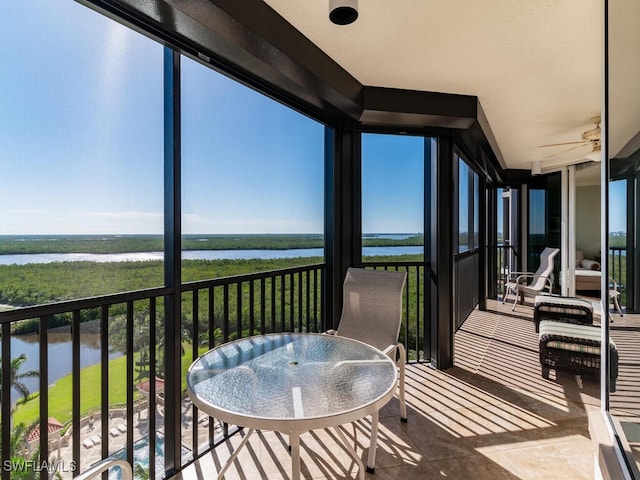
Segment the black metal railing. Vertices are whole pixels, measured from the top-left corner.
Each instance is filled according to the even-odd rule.
[[[191,362],[204,351],[220,343],[249,335],[283,331],[321,331],[324,327],[322,319],[324,263],[305,266],[183,284],[180,288],[182,305],[181,316],[183,354],[181,358],[182,376],[177,383],[182,385],[181,405],[171,409],[181,415],[182,435],[176,439],[163,437],[164,417],[164,376],[169,372],[164,363],[164,345],[165,305],[176,290],[165,287],[17,309],[0,312],[2,368],[1,382],[2,406],[0,421],[2,480],[10,479],[17,469],[32,468],[35,477],[48,478],[52,466],[66,477],[87,470],[92,452],[99,448],[101,458],[112,456],[124,458],[135,466],[139,461],[133,454],[142,450],[150,466],[156,465],[156,458],[179,441],[182,448],[180,466],[184,466],[224,437],[226,430],[217,430],[212,418],[202,423],[197,410],[186,399],[184,373]],[[14,410],[14,402],[10,401],[13,381],[12,362],[20,353],[13,343],[12,326],[29,321],[36,328],[38,392]],[[68,358],[69,353],[59,353],[50,327],[53,317],[68,319],[69,326],[63,328],[71,360],[71,371],[50,388],[52,371],[63,357]],[[82,364],[84,343],[89,336],[100,352],[100,362],[92,366]],[[58,432],[50,433],[51,416],[64,425]],[[164,470],[148,470],[149,479],[163,478]],[[37,438],[37,454],[27,448],[27,439]],[[24,422],[24,428],[17,429],[16,419]],[[37,470],[44,460],[49,468]],[[25,437],[15,442],[16,431]],[[23,457],[22,467],[14,462]],[[56,343],[60,340],[56,330]]]
[[[627,305],[626,290],[625,286],[628,285],[627,270],[627,247],[609,247],[609,276],[616,282],[618,289],[621,293],[619,301],[623,305]]]
[[[160,305],[171,292],[166,287],[16,309],[0,313],[2,340],[2,410],[1,425],[2,447],[2,480],[9,479],[16,473],[31,469],[32,477],[49,478],[49,474],[78,474],[87,467],[88,449],[99,449],[102,459],[114,454],[134,465],[134,426],[140,431],[154,432],[161,429],[154,415],[147,415],[143,426],[140,413],[143,408],[148,412],[156,412],[155,381],[150,394],[145,399],[136,391],[145,378],[154,378],[163,372],[156,364],[157,331],[155,325],[161,322]],[[16,377],[11,371],[11,363],[18,355],[12,351],[12,324],[29,322],[36,328],[34,339],[37,353],[38,391],[14,411],[11,392]],[[89,335],[98,344],[100,362],[92,367],[82,368],[83,342]],[[70,349],[72,370],[50,387],[50,371],[68,359]],[[155,447],[159,437],[147,435],[149,462],[154,465]],[[69,327],[49,328],[55,316],[69,319]],[[149,352],[149,369],[143,373],[138,363],[146,348]],[[138,330],[144,322],[148,325],[147,336],[139,334]],[[66,338],[66,351],[60,349],[61,335]],[[50,456],[56,448],[62,451],[54,457]],[[126,440],[116,439],[116,432]],[[150,478],[155,478],[155,472],[150,472]]]
[[[306,332],[321,332],[324,328],[322,310],[324,298],[323,279],[324,263],[280,270],[189,283],[182,285],[183,309],[183,330],[185,334],[185,342],[191,344],[190,363],[206,351],[222,343],[253,335],[287,331]],[[213,419],[201,416],[196,406],[192,405],[190,415],[191,419],[200,419],[192,423],[191,438],[183,438],[183,444],[193,452],[192,459],[207,451],[218,442]],[[202,431],[206,433],[204,441]]]
[[[365,261],[362,265],[366,268],[402,271],[407,272],[407,282],[405,290],[405,298],[403,310],[403,321],[400,334],[400,340],[405,346],[408,362],[414,362],[429,361],[425,352],[430,341],[425,326],[425,314],[427,306],[425,299],[425,283],[424,274],[426,265],[422,262],[407,262],[403,261],[393,262],[371,262]]]

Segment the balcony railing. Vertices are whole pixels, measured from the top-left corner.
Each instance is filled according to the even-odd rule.
[[[147,473],[151,479],[164,477],[164,452],[174,451],[175,441],[182,447],[182,458],[177,461],[180,468],[217,443],[228,431],[224,428],[219,430],[211,418],[204,418],[181,394],[181,404],[172,410],[182,417],[181,434],[178,438],[164,437],[165,415],[164,380],[171,370],[164,367],[164,328],[166,299],[175,294],[173,289],[163,287],[0,312],[2,368],[1,452],[2,480],[12,478],[16,470],[29,468],[42,479],[48,478],[52,467],[66,479],[89,468],[95,461],[112,456],[125,459],[133,465],[141,462],[137,455],[141,452],[150,465],[160,465]],[[181,285],[181,343],[185,350],[181,357],[182,375],[178,381],[184,393],[186,368],[198,355],[220,343],[249,335],[283,331],[319,331],[324,328],[322,318],[324,264],[314,265],[189,283]],[[18,353],[12,342],[12,326],[20,322],[32,322],[37,326],[36,343],[38,380],[38,394],[13,411],[11,396],[13,376],[11,363]],[[69,318],[70,326],[65,333],[69,352],[59,353],[49,322],[55,317]],[[100,360],[96,366],[83,365],[84,341],[90,336],[97,342]],[[52,385],[50,370],[71,355],[70,375],[59,379]],[[25,460],[21,465],[12,460],[21,457]],[[18,428],[17,422],[24,423],[24,431]],[[62,429],[50,428],[59,422]]]
[[[149,368],[148,377],[153,378],[162,372],[156,366],[158,323],[161,317],[159,311],[164,297],[171,294],[171,288],[157,288],[133,292],[17,309],[0,313],[2,340],[2,480],[11,478],[18,468],[31,469],[43,479],[50,473],[39,465],[54,465],[64,477],[79,473],[89,467],[84,458],[91,447],[100,450],[100,458],[106,458],[115,451],[112,430],[121,422],[125,427],[117,432],[125,437],[124,450],[117,452],[133,465],[134,413],[142,408],[140,396],[136,393],[136,384],[141,381],[142,371],[136,365],[144,355],[144,348],[148,348]],[[20,322],[33,322],[37,324],[36,338],[37,350],[38,394],[12,412],[11,392],[12,388],[11,360],[17,356],[12,353],[12,325]],[[82,369],[82,340],[88,333],[88,324],[99,332],[100,363],[91,370]],[[56,343],[50,342],[50,322],[55,316],[71,318],[66,351],[53,353]],[[71,361],[70,382],[57,381],[58,385],[50,389],[50,368],[68,358],[70,353]],[[155,412],[157,400],[153,384],[147,401],[146,412]],[[163,427],[156,423],[156,415],[148,415],[147,430],[152,432]],[[152,435],[148,437],[150,461],[154,460],[156,436]],[[144,317],[148,326],[145,335],[134,335],[136,328],[140,328]],[[114,361],[113,343],[120,343],[119,361]],[[18,432],[22,432],[18,419],[25,421],[23,438],[11,438]],[[54,448],[64,449],[65,453],[54,463]],[[21,468],[9,458],[28,458]],[[62,423],[62,429],[55,432],[56,442],[50,424]],[[31,413],[21,416],[25,410]]]
[[[628,284],[627,271],[627,247],[609,247],[609,276],[614,279],[618,286],[618,289],[621,293],[619,302],[620,301],[621,305],[627,305],[626,290],[625,286]]]
[[[30,321],[36,328],[31,360],[38,370],[37,393],[13,410],[13,401],[2,401],[1,421],[2,453],[2,480],[11,478],[16,468],[37,468],[44,460],[66,479],[86,470],[97,461],[109,457],[122,458],[134,466],[142,460],[156,466],[148,471],[149,479],[162,478],[164,474],[164,453],[183,449],[176,468],[183,467],[225,438],[229,430],[202,413],[188,401],[184,393],[186,368],[203,352],[222,343],[246,336],[285,331],[319,332],[325,329],[322,307],[325,301],[323,285],[324,263],[305,266],[187,283],[180,286],[181,316],[180,322],[181,366],[179,405],[166,410],[164,383],[171,371],[165,364],[165,311],[177,290],[164,287],[16,309],[0,313],[2,368],[2,399],[11,399],[13,377],[11,361],[20,353],[12,327]],[[423,361],[428,340],[425,329],[424,264],[417,262],[368,262],[366,268],[405,270],[408,276],[400,340],[406,345],[409,361]],[[169,410],[181,417],[180,435],[175,438],[163,435]],[[99,361],[92,365],[83,360],[88,342],[99,350]],[[70,370],[61,376],[55,371],[63,358],[71,356]],[[25,457],[27,467],[18,467],[11,459]],[[71,326],[54,330],[50,326],[61,323],[66,318]],[[40,469],[40,479],[48,478],[50,472]],[[61,337],[67,351],[59,352]],[[24,432],[23,438],[15,439],[17,431]],[[57,430],[50,427],[58,422],[63,426]],[[22,422],[24,430],[16,429]]]

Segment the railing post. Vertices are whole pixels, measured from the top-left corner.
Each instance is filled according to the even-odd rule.
[[[48,352],[48,336],[49,316],[44,316],[39,318],[39,395],[40,421],[39,419],[40,439],[39,444],[40,452],[39,457],[41,461],[48,460],[48,413],[49,394],[48,389],[49,385]],[[44,480],[48,479],[48,472],[40,471],[40,479]]]
[[[11,331],[9,322],[4,322],[1,327],[2,337],[2,348],[1,352],[2,372],[0,380],[1,384],[1,396],[2,400],[0,410],[1,420],[1,439],[2,445],[10,446],[11,440],[11,430],[13,426],[10,421],[11,417],[11,384],[10,380],[11,362]],[[0,460],[2,461],[2,480],[10,480],[11,470],[4,467],[10,460],[11,454],[10,448],[4,447],[2,451]]]

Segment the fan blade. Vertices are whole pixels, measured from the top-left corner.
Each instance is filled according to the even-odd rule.
[[[545,147],[560,146],[566,145],[581,144],[585,144],[590,142],[587,140],[582,140],[584,141],[579,141],[567,142],[551,144],[537,146],[537,148]]]
[[[584,145],[577,145],[571,148],[557,152],[548,156],[547,158],[551,158],[565,153],[576,149],[582,146],[587,144],[589,142],[579,142],[583,144]]]

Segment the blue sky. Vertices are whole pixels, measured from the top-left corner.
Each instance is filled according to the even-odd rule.
[[[3,27],[0,31],[0,88],[13,94],[0,97],[0,164],[3,174],[3,187],[0,193],[0,234],[135,233],[161,233],[163,228],[163,117],[162,46],[70,0],[0,3]],[[182,62],[182,146],[183,232],[188,233],[317,233],[323,231],[323,188],[324,126],[185,57]],[[387,232],[422,232],[421,184],[414,168],[421,168],[422,140],[383,136],[366,146],[364,231]]]
[[[160,232],[162,227],[162,49],[146,39],[74,2],[55,1],[0,2],[0,13],[3,26],[0,30],[0,87],[11,95],[0,95],[0,161],[3,177],[0,199],[0,233],[95,233]]]
[[[424,211],[422,206],[424,197],[424,138],[418,137],[395,135],[362,134],[362,232],[373,232],[420,233],[424,232]]]
[[[626,181],[616,181],[610,183],[609,194],[609,231],[614,232],[622,231],[626,233],[626,213],[627,215],[626,206],[627,202],[626,195]]]
[[[0,234],[95,234],[162,233],[163,227],[163,46],[70,0],[0,1],[0,91],[0,165],[2,184],[0,191]],[[185,57],[182,63],[182,145],[183,233],[314,233],[323,232],[323,125],[271,100]],[[423,138],[406,136],[363,135],[363,232],[423,232]],[[617,221],[612,218],[612,230],[620,229]]]

